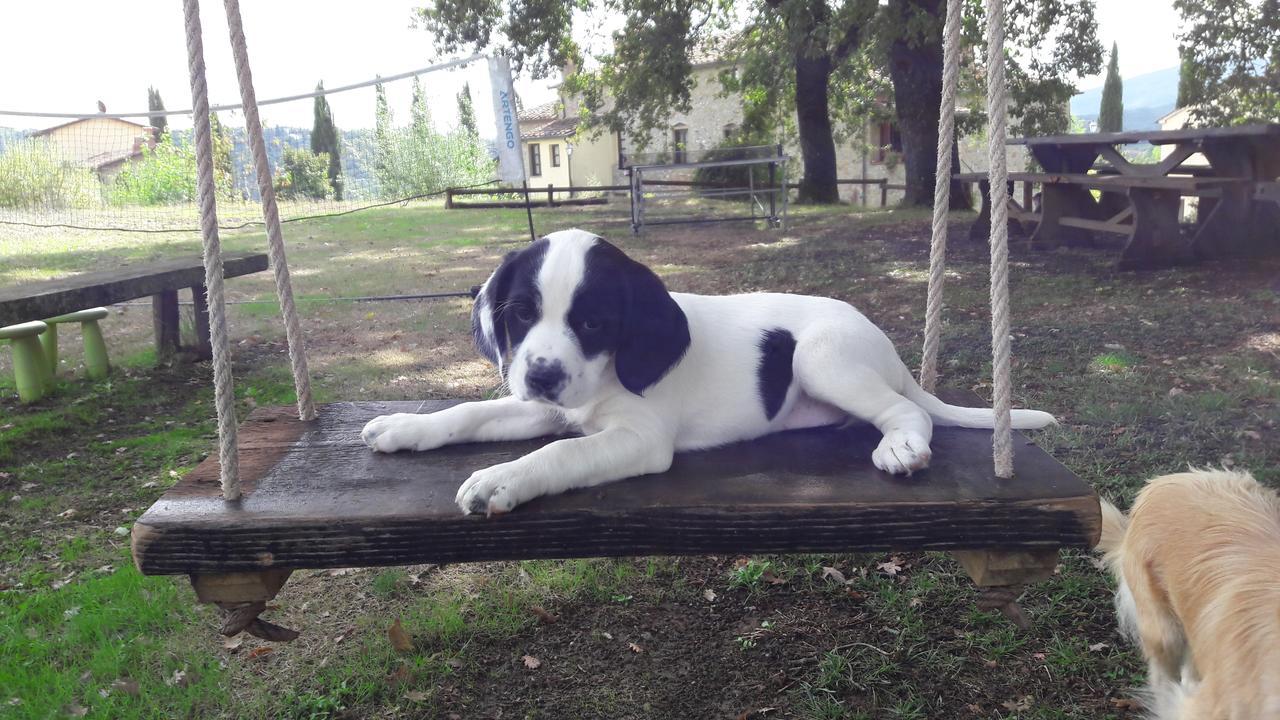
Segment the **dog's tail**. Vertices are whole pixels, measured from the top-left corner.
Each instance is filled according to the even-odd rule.
[[[1129,519],[1125,514],[1104,498],[1100,498],[1101,513],[1102,517],[1100,539],[1094,550],[1104,553],[1110,559],[1118,550],[1127,530]]]
[[[994,427],[994,411],[988,408],[966,408],[948,404],[924,390],[912,379],[907,385],[904,395],[927,412],[937,424],[969,428],[990,429]],[[1056,423],[1056,419],[1050,414],[1042,411],[1023,409],[1013,409],[1011,415],[1013,429],[1037,429]]]
[[[1198,689],[1198,682],[1165,680],[1155,685],[1150,685],[1135,694],[1141,701],[1144,707],[1143,717],[1147,720],[1182,720],[1187,717],[1185,713],[1187,704]]]

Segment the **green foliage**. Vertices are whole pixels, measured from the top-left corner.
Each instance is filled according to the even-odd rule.
[[[1123,130],[1123,86],[1118,67],[1118,46],[1113,43],[1101,100],[1098,123],[1100,132],[1119,132]]]
[[[331,109],[323,93],[323,82],[319,82],[316,89],[320,94],[314,98],[314,120],[310,141],[311,151],[318,156],[324,154],[327,158],[327,178],[335,199],[343,200],[343,185],[341,155],[341,137],[333,117]]]
[[[210,114],[210,121],[211,139],[216,192],[218,196],[230,199],[234,198],[234,167],[232,156],[234,144],[229,132],[221,123],[216,112]]]
[[[745,126],[769,135],[791,134],[794,116],[804,157],[805,177],[834,176],[834,154],[811,149],[833,146],[833,135],[854,132],[886,103],[886,79],[905,56],[913,58],[913,77],[900,79],[903,85],[940,83],[941,17],[945,3],[934,0],[848,0],[834,5],[818,0],[773,0],[745,5],[727,0],[638,0],[625,4],[602,0],[536,0],[510,5],[470,0],[435,0],[416,11],[419,25],[434,35],[441,53],[497,48],[510,55],[516,68],[532,71],[535,78],[573,62],[563,88],[582,97],[582,115],[594,128],[626,132],[642,149],[654,129],[664,127],[672,113],[691,109],[694,56],[714,55],[730,64],[719,76],[724,90],[742,97]],[[1070,120],[1065,103],[1074,93],[1074,79],[1097,72],[1101,62],[1093,0],[1029,0],[1011,5],[1008,20],[1011,96],[1018,113],[1017,132],[1064,132]],[[932,149],[937,143],[925,120],[938,117],[938,93],[914,88],[905,106],[890,109],[897,117],[916,119],[910,146],[930,148],[928,166],[913,173],[915,158],[907,156],[908,183],[932,185]],[[626,14],[621,28],[613,34],[612,50],[587,67],[571,21],[576,10]],[[968,57],[981,57],[981,2],[970,0],[964,7]],[[796,99],[798,72],[807,78],[806,87],[825,88],[829,118],[821,118],[820,102]],[[978,89],[973,71],[964,73],[970,91]]]
[[[745,188],[752,184],[758,188],[769,185],[769,169],[767,165],[760,164],[712,167],[700,167],[694,173],[693,180],[698,183],[723,188]],[[755,146],[768,144],[768,140],[759,136],[752,136],[739,132],[725,139],[715,148],[704,153],[699,159],[705,161],[711,161],[735,159],[740,157],[739,148],[746,146]],[[725,199],[737,202],[743,200],[740,196]],[[780,182],[780,176],[775,178],[775,182]]]
[[[1192,58],[1188,57],[1185,51],[1181,51],[1182,59],[1180,65],[1178,91],[1176,103],[1176,108],[1183,108],[1196,105],[1204,101],[1205,97],[1204,79],[1199,76],[1199,71]]]
[[[196,157],[193,145],[178,145],[170,139],[166,139],[152,148],[143,148],[143,158],[128,163],[115,179],[108,194],[111,203],[117,205],[167,205],[193,202],[197,197],[196,178]]]
[[[285,148],[282,154],[275,181],[275,191],[280,198],[289,200],[296,199],[308,199],[323,200],[329,198],[331,190],[328,177],[328,170],[330,163],[327,153],[314,154],[306,150],[297,148]]]
[[[151,127],[155,128],[155,136],[157,140],[165,136],[167,129],[167,117],[163,112],[165,108],[163,101],[158,90],[153,87],[148,87],[148,110],[159,113],[148,116]]]
[[[0,207],[24,209],[59,209],[92,207],[101,204],[102,188],[95,174],[90,169],[63,162],[48,144],[38,139],[28,139],[9,145],[0,156]]]
[[[466,136],[473,137],[479,136],[473,101],[468,82],[457,96],[459,122],[458,127]]]
[[[436,131],[431,119],[429,100],[415,77],[411,110],[411,126],[403,128],[395,128],[393,115],[387,105],[384,90],[380,84],[376,86],[374,170],[382,197],[412,197],[440,191],[448,187],[473,184],[491,179],[494,173],[494,164],[477,135],[470,133],[461,125],[452,132],[443,134]]]
[[[1195,123],[1207,126],[1235,125],[1262,122],[1280,122],[1280,0],[1175,0],[1174,6],[1180,11],[1184,29],[1180,38],[1184,74],[1195,79],[1188,82],[1188,97],[1183,98],[1180,85],[1180,98],[1196,105],[1191,117]]]

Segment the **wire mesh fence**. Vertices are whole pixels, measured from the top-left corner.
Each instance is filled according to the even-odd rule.
[[[487,119],[488,77],[482,64],[473,62],[339,88],[260,102],[270,169],[283,221],[343,213],[363,208],[440,195],[449,187],[477,187],[493,181],[496,171],[492,141],[484,138],[481,129],[493,126]],[[196,199],[195,158],[190,111],[156,111],[111,114],[99,105],[99,113],[71,116],[0,110],[0,225],[142,231],[192,231],[199,227]],[[239,227],[261,221],[260,192],[253,171],[243,112],[236,106],[215,107],[211,115],[214,132],[214,159],[220,226]]]

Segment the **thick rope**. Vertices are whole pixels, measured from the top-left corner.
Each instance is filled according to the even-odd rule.
[[[955,138],[955,112],[959,73],[959,65],[962,0],[948,0],[943,46],[944,50],[943,83],[940,108],[934,200],[924,346],[919,384],[927,391],[933,393],[936,387],[946,261],[947,222],[950,199],[951,151]]]
[[[220,475],[222,493],[225,500],[232,501],[240,498],[236,419],[224,296],[224,277],[217,216],[210,118],[198,0],[184,0],[185,19],[197,165],[197,182],[208,306],[215,388],[215,403],[218,419]]]
[[[269,253],[286,332],[286,339],[294,378],[299,416],[303,420],[313,420],[316,415],[312,395],[304,341],[294,300],[279,216],[255,94],[238,0],[224,0],[232,48],[235,62],[249,140],[260,193],[269,244]]]
[[[1007,92],[1004,49],[1005,0],[986,0],[988,57],[987,62],[987,109],[989,118],[990,188],[991,221],[990,230],[990,285],[993,368],[993,407],[995,418],[993,437],[993,450],[995,473],[1000,478],[1010,478],[1013,474],[1013,461],[1011,415],[1011,359],[1008,272],[1008,200],[1006,147],[1007,125]]]

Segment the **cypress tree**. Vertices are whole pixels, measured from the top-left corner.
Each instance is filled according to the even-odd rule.
[[[1098,122],[1100,132],[1119,132],[1123,130],[1123,87],[1118,68],[1118,47],[1114,42],[1111,54],[1101,100]]]
[[[336,200],[343,200],[342,186],[341,143],[339,132],[334,121],[331,110],[324,95],[323,83],[319,82],[316,89],[319,94],[314,99],[314,118],[311,136],[311,150],[313,154],[328,153],[328,178]]]
[[[1181,108],[1200,104],[1204,98],[1204,82],[1198,75],[1194,60],[1188,53],[1183,52],[1180,66],[1179,79],[1176,107]]]
[[[157,89],[153,87],[148,87],[148,110],[159,114],[149,115],[149,123],[155,130],[156,140],[159,141],[164,139],[166,135],[167,125],[167,117],[163,112],[165,108],[163,101]]]
[[[433,133],[431,121],[431,115],[429,105],[420,83],[419,79],[416,75],[413,79],[411,111],[413,136],[420,141],[425,141],[430,139]]]
[[[457,97],[458,107],[459,127],[467,137],[472,138],[478,137],[478,129],[471,95],[468,82]]]

